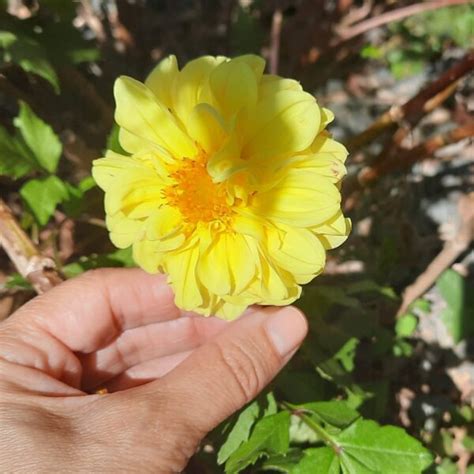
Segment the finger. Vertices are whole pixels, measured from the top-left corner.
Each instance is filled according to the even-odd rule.
[[[191,429],[197,429],[204,433],[209,431],[256,396],[282,368],[300,344],[307,333],[307,323],[303,314],[294,307],[261,309],[236,321],[209,342],[194,351],[192,355],[159,381],[148,384],[142,388],[152,402],[155,393],[160,393],[160,397],[164,396],[170,405],[177,407],[174,412],[178,418],[182,406],[186,406],[186,411],[181,422]]]
[[[139,269],[102,269],[89,272],[77,278],[68,281],[26,304],[11,318],[11,324],[18,322],[18,329],[25,325],[49,334],[75,352],[90,353],[102,347],[125,330],[154,322],[173,319],[182,315],[174,303],[174,296],[163,275],[150,275]]]
[[[164,376],[174,369],[185,360],[193,354],[193,350],[185,352],[179,353],[142,363],[132,367],[116,377],[98,386],[93,389],[106,388],[108,392],[114,392],[124,390],[154,381]]]
[[[214,336],[229,324],[225,321],[215,318],[206,318],[194,316],[185,316],[174,320],[146,325],[126,331],[104,348],[97,351],[80,357],[83,369],[82,387],[87,390],[115,377],[132,367],[150,360],[157,359],[178,353],[192,350]]]

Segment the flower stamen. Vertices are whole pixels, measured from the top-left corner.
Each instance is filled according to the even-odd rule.
[[[206,222],[219,221],[226,224],[229,222],[232,214],[232,209],[226,202],[227,195],[225,183],[214,183],[207,171],[207,158],[202,154],[196,159],[183,158],[179,163],[178,168],[171,172],[169,176],[173,179],[174,183],[164,189],[164,195],[167,200],[169,205],[178,208],[184,219],[188,224],[196,224],[199,222]]]

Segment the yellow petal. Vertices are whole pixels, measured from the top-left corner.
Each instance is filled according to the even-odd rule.
[[[348,155],[348,151],[344,145],[331,138],[331,136],[326,132],[322,132],[315,138],[308,151],[309,152],[315,154],[327,154],[332,155],[335,159],[339,160],[344,163]]]
[[[179,71],[176,56],[170,55],[162,60],[153,70],[146,79],[145,84],[155,95],[160,103],[171,109],[172,107],[172,94],[174,83]]]
[[[283,178],[272,188],[266,192],[256,194],[249,209],[261,218],[295,227],[307,227],[319,225],[336,213],[340,207],[340,194],[338,188],[328,180],[316,173],[294,168],[286,171]]]
[[[233,62],[241,62],[245,64],[250,67],[254,74],[257,82],[260,82],[262,78],[263,72],[265,68],[265,61],[262,57],[252,54],[248,54],[244,55],[238,56],[232,59]]]
[[[290,227],[286,227],[280,231],[274,230],[269,230],[268,235],[270,252],[269,255],[280,267],[293,274],[308,275],[312,274],[314,276],[322,271],[325,264],[325,250],[323,246],[316,236],[307,229],[295,229]]]
[[[187,125],[187,129],[189,134],[207,153],[211,155],[221,147],[227,135],[228,131],[225,123],[221,116],[213,107],[208,104],[202,103],[204,104],[198,104],[191,112]]]
[[[277,75],[265,74],[260,82],[259,89],[259,97],[262,98],[266,96],[274,96],[278,92],[288,90],[297,91],[301,91],[303,90],[299,82],[295,80],[283,78]]]
[[[182,130],[173,116],[166,107],[157,101],[153,93],[143,84],[131,78],[121,76],[115,83],[114,89],[117,105],[115,117],[118,124],[132,134],[140,138],[156,144],[168,150],[174,157],[193,157],[197,151],[193,142]]]
[[[323,225],[312,228],[312,232],[318,237],[326,249],[334,249],[344,243],[351,231],[351,223],[350,219],[344,217],[340,210],[336,215],[324,223]]]
[[[157,248],[162,252],[174,251],[183,247],[186,241],[186,237],[184,233],[182,216],[180,214],[176,209],[169,206],[163,206],[147,220],[146,233],[147,239],[157,242]]]
[[[201,306],[203,302],[203,296],[200,292],[205,291],[200,285],[197,278],[196,270],[199,254],[199,247],[195,246],[186,250],[166,255],[163,265],[169,276],[169,282],[172,286],[175,292],[175,301],[177,306],[183,309],[191,311]]]
[[[146,272],[154,274],[158,272],[163,259],[163,255],[159,248],[159,243],[155,241],[145,240],[141,240],[133,243],[133,258],[136,264],[143,268]]]
[[[224,117],[231,117],[244,107],[251,107],[255,106],[257,99],[257,81],[253,71],[243,60],[239,61],[232,60],[227,62],[223,62],[213,70],[210,76],[210,87],[219,109]]]
[[[106,191],[113,186],[117,179],[132,175],[145,177],[154,170],[146,163],[133,157],[130,157],[109,151],[106,157],[95,160],[93,162],[92,174],[96,182],[100,188]]]
[[[203,285],[216,295],[222,295],[240,293],[248,284],[255,274],[256,268],[253,262],[252,255],[245,238],[237,234],[230,234],[222,233],[215,236],[210,245],[202,254],[199,260],[198,269],[198,276]]]
[[[214,182],[219,183],[229,179],[231,177],[240,171],[248,167],[248,162],[240,158],[240,149],[236,136],[232,134],[220,150],[211,156],[208,162],[207,167],[208,172]]]
[[[140,176],[126,176],[116,180],[113,189],[106,193],[105,200],[106,213],[113,215],[119,211],[121,211],[128,215],[134,211],[137,207],[141,207],[147,203],[156,210],[165,202],[162,194],[163,184],[159,177],[151,175],[146,177]],[[136,215],[135,218],[144,217]]]
[[[237,319],[246,310],[247,306],[246,304],[236,304],[227,302],[224,300],[220,300],[217,306],[214,314],[218,317],[225,320],[231,321]]]
[[[171,163],[174,159],[170,152],[160,145],[156,143],[136,135],[123,128],[119,128],[119,142],[123,149],[132,154],[147,153],[153,153],[162,161],[166,163]]]
[[[208,100],[202,100],[201,93],[208,83],[210,74],[213,69],[227,58],[221,57],[203,56],[188,63],[179,73],[174,82],[173,97],[173,109],[182,122],[187,126],[188,120],[192,111],[197,104],[203,102],[208,102]]]
[[[110,239],[115,246],[119,248],[127,248],[143,235],[144,223],[141,221],[127,218],[123,213],[118,213],[112,216],[107,214],[106,221],[107,227],[110,233]]]
[[[242,158],[260,160],[270,159],[290,153],[294,153],[304,150],[313,142],[320,124],[320,110],[314,98],[308,93],[286,90],[264,98],[257,105],[244,128],[245,134],[244,145],[242,151]]]
[[[350,230],[351,226],[350,219],[346,219],[343,214],[340,208],[336,213],[320,225],[312,227],[311,229],[315,234],[334,235],[347,235]]]
[[[333,183],[338,183],[346,175],[347,171],[345,166],[342,161],[334,157],[334,155],[330,153],[318,153],[316,154],[308,155],[294,163],[295,168],[302,169],[306,169],[328,178]]]
[[[330,110],[326,108],[322,107],[321,108],[321,120],[320,131],[326,128],[328,124],[332,122],[334,119],[334,113]]]

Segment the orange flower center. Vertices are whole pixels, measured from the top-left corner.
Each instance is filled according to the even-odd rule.
[[[179,163],[179,167],[170,173],[170,177],[174,180],[175,184],[168,186],[164,191],[165,196],[169,204],[179,209],[180,212],[187,223],[194,224],[201,222],[209,222],[217,220],[226,223],[229,221],[232,211],[226,200],[226,185],[223,183],[214,183],[208,173],[206,168],[207,160],[203,157],[199,157],[195,160],[185,158]]]

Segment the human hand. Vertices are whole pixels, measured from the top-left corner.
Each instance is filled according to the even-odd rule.
[[[104,269],[90,272],[78,278],[66,282],[26,304],[0,326],[0,472],[181,472],[205,435],[222,421],[257,395],[289,360],[306,334],[307,324],[302,314],[295,308],[254,308],[238,320],[230,322],[183,313],[174,305],[172,293],[163,276],[151,276],[137,269]],[[106,387],[110,393],[103,395],[94,393],[98,387]]]

